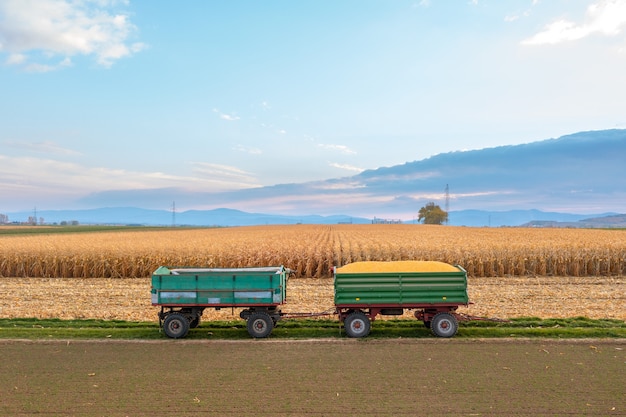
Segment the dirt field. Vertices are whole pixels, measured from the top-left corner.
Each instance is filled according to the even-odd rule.
[[[626,416],[626,402],[623,387],[626,358],[626,340],[604,340],[551,341],[540,340],[397,340],[240,341],[160,341],[156,342],[86,341],[49,341],[37,342],[0,340],[0,416],[54,415],[59,416],[177,416],[186,415],[237,416],[402,416]]]
[[[559,318],[583,316],[590,318],[609,318],[626,320],[626,277],[505,277],[501,278],[469,278],[468,289],[471,301],[476,303],[461,311],[470,315],[506,318],[534,316],[544,318]],[[129,279],[83,278],[0,278],[0,318],[22,318],[26,317],[71,319],[80,318],[116,319],[138,321],[156,321],[158,308],[150,306],[150,280],[138,278]],[[299,278],[288,281],[288,304],[283,307],[284,312],[319,312],[333,309],[333,279],[313,279]],[[238,318],[238,311],[232,316],[230,308],[222,311],[206,310],[203,319],[227,319]]]

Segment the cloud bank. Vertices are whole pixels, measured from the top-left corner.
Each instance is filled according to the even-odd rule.
[[[6,65],[16,66],[28,72],[48,72],[72,65],[72,58],[81,55],[93,57],[98,65],[107,68],[111,67],[115,61],[132,55],[144,49],[146,45],[140,42],[131,42],[130,38],[137,30],[126,13],[114,11],[120,6],[128,5],[128,1],[104,0],[86,0],[82,1],[62,0],[2,0],[0,4],[0,53],[8,54],[4,61]]]
[[[592,35],[598,34],[606,36],[615,36],[621,33],[626,26],[626,0],[606,0],[596,2],[590,5],[587,9],[584,21],[579,23],[563,19],[555,21],[546,26],[544,30],[521,42],[524,45],[541,45],[548,44],[552,45],[564,42],[579,40]]]
[[[17,204],[32,201],[33,204],[52,206],[64,206],[88,194],[105,192],[109,190],[126,190],[132,194],[144,190],[167,188],[174,188],[193,193],[215,192],[258,187],[259,185],[254,175],[231,166],[204,163],[200,162],[191,163],[192,170],[189,174],[177,175],[156,171],[145,172],[123,169],[114,169],[57,160],[51,158],[29,157],[13,157],[0,154],[0,195],[10,197],[2,201],[3,209],[11,209]]]

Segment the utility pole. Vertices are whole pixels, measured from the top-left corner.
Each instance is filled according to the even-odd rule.
[[[175,227],[176,225],[176,210],[175,201],[173,201],[172,206],[172,227]]]

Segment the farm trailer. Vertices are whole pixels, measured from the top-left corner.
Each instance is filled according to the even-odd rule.
[[[469,304],[467,289],[467,273],[460,265],[453,266],[442,262],[422,261],[399,261],[395,262],[357,262],[334,268],[335,309],[349,337],[363,337],[369,334],[372,321],[379,315],[402,315],[405,309],[415,310],[415,317],[429,327],[434,335],[441,337],[453,337],[458,329],[458,319],[464,319],[455,313],[459,306]]]
[[[243,308],[239,316],[246,320],[248,333],[255,338],[267,337],[281,317],[279,306],[285,303],[287,279],[291,271],[283,266],[273,267],[241,268],[172,268],[161,266],[152,275],[151,297],[153,306],[160,306],[159,323],[166,335],[172,338],[184,338],[189,330],[198,326],[205,308]]]
[[[456,313],[457,307],[469,304],[467,292],[467,273],[462,267],[432,261],[398,261],[394,262],[357,262],[334,268],[334,290],[335,312],[349,337],[364,337],[369,334],[372,321],[379,315],[402,315],[405,309],[416,310],[414,316],[428,326],[434,335],[441,337],[453,337],[458,329],[458,319],[466,319]],[[159,315],[160,326],[168,337],[181,338],[200,324],[200,319],[205,308],[243,308],[239,316],[247,322],[247,330],[252,337],[261,338],[269,336],[277,322],[283,318],[307,317],[329,315],[325,313],[298,313],[284,314],[277,308],[286,302],[287,279],[291,271],[287,268],[279,267],[235,268],[178,268],[160,267],[152,274],[152,305],[161,307]]]

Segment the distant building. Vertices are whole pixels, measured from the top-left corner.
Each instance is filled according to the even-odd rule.
[[[402,224],[403,222],[402,220],[398,219],[382,219],[374,217],[373,221],[372,219],[372,224]]]

